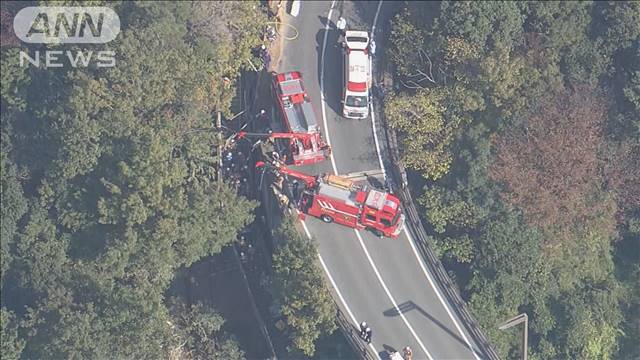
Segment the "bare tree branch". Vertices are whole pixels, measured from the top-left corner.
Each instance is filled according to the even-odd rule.
[[[401,84],[407,88],[412,89],[425,89],[425,88],[414,81],[408,80],[409,85],[402,80],[400,80]]]

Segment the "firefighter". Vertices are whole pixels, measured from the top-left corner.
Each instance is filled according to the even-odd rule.
[[[365,331],[367,327],[367,324],[364,320],[360,325],[360,335],[363,339],[365,336]]]
[[[265,109],[261,109],[258,116],[260,120],[264,120],[264,121],[268,120],[268,118],[267,113]]]
[[[342,17],[341,17],[337,20],[336,25],[336,27],[340,32],[343,36],[346,28],[347,22],[345,21],[347,20]]]
[[[367,327],[365,330],[365,341],[369,344],[371,343],[372,335],[372,331],[370,327]]]
[[[369,50],[371,55],[373,56],[375,55],[376,47],[375,41],[372,39],[371,38],[369,45]]]

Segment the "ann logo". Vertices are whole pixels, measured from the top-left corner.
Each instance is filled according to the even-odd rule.
[[[90,14],[86,13],[81,14],[77,13],[73,14],[70,21],[65,13],[58,13],[53,24],[53,32],[51,32],[51,28],[49,16],[46,12],[38,13],[38,14],[25,37],[31,37],[35,34],[41,34],[45,37],[53,37],[60,38],[62,36],[67,38],[72,37],[84,37],[87,27],[89,28],[93,37],[99,37],[102,31],[104,20],[104,13],[100,13],[96,24]]]
[[[106,43],[115,39],[120,30],[120,21],[118,16],[110,7],[27,7],[20,10],[14,18],[14,30],[19,39],[28,43]]]

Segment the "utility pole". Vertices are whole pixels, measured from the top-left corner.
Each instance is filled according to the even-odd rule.
[[[522,339],[522,359],[527,360],[528,335],[528,317],[526,313],[522,313],[510,319],[504,323],[498,328],[501,330],[505,330],[521,323],[525,323],[524,324]]]

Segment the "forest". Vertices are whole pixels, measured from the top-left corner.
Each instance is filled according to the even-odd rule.
[[[411,170],[410,185],[418,201],[433,244],[451,276],[455,279],[472,312],[501,357],[511,359],[520,357],[520,330],[500,331],[497,326],[523,311],[529,315],[529,356],[533,359],[640,359],[640,311],[640,79],[640,3],[636,2],[406,2],[392,21],[387,55],[395,78],[395,89],[384,105],[387,124],[400,135],[403,164]]]
[[[640,359],[640,116],[640,2],[403,2],[385,34],[389,47],[377,51],[391,64],[396,87],[384,104],[386,124],[399,134],[403,159],[431,241],[476,318],[502,358],[519,358],[520,332],[497,330],[502,322],[524,311],[529,317],[529,354],[532,359]],[[118,66],[54,67],[20,66],[19,52],[56,49],[81,50],[77,45],[23,44],[6,32],[15,3],[2,1],[0,182],[1,188],[1,358],[183,358],[240,359],[246,356],[233,335],[222,328],[226,320],[212,306],[166,295],[178,272],[201,259],[222,252],[255,217],[257,203],[243,197],[217,177],[218,143],[215,113],[232,118],[239,76],[250,67],[269,16],[259,1],[185,2],[96,1],[90,4],[112,6],[121,20],[121,32],[115,41],[88,49],[114,51]],[[334,307],[316,262],[315,243],[301,235],[288,220],[274,235],[282,239],[273,256],[273,292],[278,311],[286,317],[291,354],[301,358],[313,356],[318,339],[336,330]],[[79,1],[65,0],[56,5],[76,5]]]
[[[183,268],[202,258],[216,253],[236,239],[236,233],[253,220],[255,203],[237,195],[235,191],[216,178],[216,111],[229,116],[239,74],[247,67],[252,49],[261,44],[262,27],[268,16],[258,2],[91,2],[113,7],[120,16],[121,33],[113,43],[93,45],[95,50],[109,50],[117,53],[117,67],[98,66],[49,68],[18,65],[19,50],[77,49],[76,45],[26,45],[6,35],[5,11],[15,14],[15,3],[3,2],[2,75],[2,135],[1,158],[2,220],[1,278],[2,294],[2,359],[81,358],[184,358],[239,359],[245,356],[231,335],[221,330],[224,319],[206,304],[187,304],[180,298],[166,299],[165,294],[178,269]],[[55,5],[72,5],[78,2],[68,1]]]

